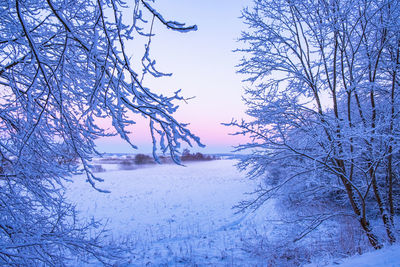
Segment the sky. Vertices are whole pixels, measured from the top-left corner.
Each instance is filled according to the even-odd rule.
[[[195,97],[186,103],[182,102],[175,116],[178,121],[191,124],[187,127],[201,139],[206,148],[195,147],[190,150],[208,153],[231,152],[234,146],[246,142],[246,137],[229,135],[236,130],[220,124],[230,122],[233,118],[240,119],[245,117],[245,106],[242,101],[243,87],[241,81],[244,77],[237,74],[235,66],[239,63],[241,55],[232,51],[241,45],[237,41],[245,27],[239,17],[243,8],[251,4],[251,0],[156,0],[152,6],[168,20],[174,20],[191,25],[195,24],[199,27],[196,32],[182,33],[168,30],[158,21],[154,26],[155,35],[152,39],[150,55],[156,60],[158,69],[163,72],[173,73],[172,77],[155,79],[145,78],[145,85],[156,91],[165,94],[171,94],[178,89],[182,89],[182,95],[186,97]],[[138,150],[134,150],[118,138],[103,138],[97,141],[98,149],[103,152],[144,153],[151,153],[151,140],[149,136],[148,123],[144,123],[139,120],[130,135],[134,144],[138,146]],[[135,48],[131,45],[131,53],[135,55]]]

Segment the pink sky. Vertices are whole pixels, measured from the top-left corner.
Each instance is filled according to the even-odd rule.
[[[240,45],[236,41],[244,27],[239,17],[243,7],[251,1],[247,0],[201,0],[157,0],[154,5],[165,18],[198,25],[198,31],[183,34],[166,30],[159,24],[154,26],[156,35],[152,39],[151,55],[157,62],[157,66],[160,71],[173,73],[173,77],[152,79],[148,76],[145,80],[147,86],[158,92],[165,94],[171,94],[178,89],[182,89],[182,95],[189,97],[196,96],[186,104],[182,102],[176,114],[177,121],[190,123],[189,129],[195,133],[207,147],[206,149],[194,149],[206,152],[226,152],[231,151],[233,146],[246,141],[244,137],[228,135],[236,130],[220,124],[224,122],[230,122],[233,118],[240,119],[244,117],[245,107],[241,100],[243,92],[241,81],[242,77],[235,73],[235,65],[239,63],[240,55],[231,51]],[[138,146],[140,152],[150,151],[151,143],[146,126],[139,124],[133,130],[132,140]],[[97,141],[100,150],[107,152],[136,152],[130,149],[117,138],[110,138]],[[130,47],[133,55],[137,48]]]

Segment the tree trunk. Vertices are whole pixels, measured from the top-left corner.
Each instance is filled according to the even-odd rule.
[[[360,208],[355,198],[352,186],[347,180],[344,176],[341,175],[340,178],[346,190],[347,195],[354,212],[358,219],[370,243],[374,249],[381,249],[383,246],[379,241],[376,235],[374,234],[369,222],[366,217],[365,203],[363,199],[362,202],[362,207]]]
[[[372,180],[372,184],[375,198],[377,202],[382,219],[390,244],[391,244],[395,243],[396,239],[393,230],[393,224],[392,224],[389,216],[388,215],[387,210],[382,200],[382,198],[376,181],[376,177],[372,169],[372,167],[370,167],[370,175]]]

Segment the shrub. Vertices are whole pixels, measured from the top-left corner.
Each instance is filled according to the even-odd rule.
[[[100,172],[104,172],[106,171],[102,166],[101,164],[95,164],[97,165],[92,165],[92,171],[97,173]]]
[[[149,164],[153,164],[155,163],[153,158],[147,155],[143,154],[137,154],[134,159],[134,163],[138,165]]]

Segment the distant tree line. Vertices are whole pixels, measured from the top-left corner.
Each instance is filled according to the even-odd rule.
[[[182,154],[181,159],[181,161],[209,161],[218,159],[215,156],[211,155],[205,155],[199,152],[195,153],[190,153],[189,149],[185,149]]]
[[[154,164],[156,163],[155,159],[151,156],[142,153],[138,153],[133,157],[129,156],[126,158],[114,159],[110,158],[101,160],[101,162],[108,163],[120,164],[122,169],[126,170],[136,168],[133,166],[138,165]],[[195,153],[191,153],[187,148],[182,153],[180,158],[182,162],[189,161],[209,161],[219,159],[215,156],[211,155],[206,155],[199,152]],[[166,156],[159,156],[158,159],[159,163],[171,163],[174,161],[170,157]]]

